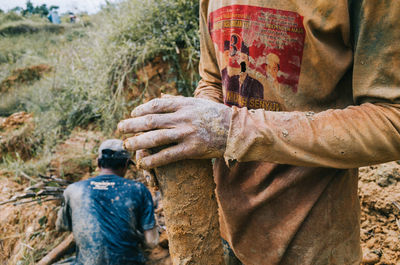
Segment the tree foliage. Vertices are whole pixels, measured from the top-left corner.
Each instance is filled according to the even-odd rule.
[[[42,17],[44,17],[48,15],[50,11],[58,9],[60,7],[52,5],[49,9],[46,4],[38,5],[39,6],[34,6],[32,2],[28,0],[26,3],[26,8],[21,10],[22,15],[25,16],[36,14],[37,14]]]

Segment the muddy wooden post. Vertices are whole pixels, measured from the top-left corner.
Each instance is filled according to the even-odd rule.
[[[174,265],[202,264],[207,265],[224,265],[223,252],[219,228],[217,204],[214,192],[215,186],[213,179],[213,174],[210,160],[185,160],[155,169],[157,178],[163,198],[163,204],[171,257]]]
[[[75,246],[75,243],[74,238],[72,233],[66,237],[60,244],[49,253],[36,264],[37,265],[48,265],[52,264],[58,260],[69,250]]]

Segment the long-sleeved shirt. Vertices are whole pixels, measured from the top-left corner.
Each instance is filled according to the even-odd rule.
[[[359,264],[361,259],[359,240],[359,203],[357,193],[357,167],[400,159],[400,33],[399,29],[400,1],[352,0],[326,1],[280,0],[201,0],[200,20],[201,38],[200,82],[194,96],[222,102],[232,107],[232,115],[226,151],[223,158],[216,162],[214,168],[222,234],[243,264]],[[237,88],[249,76],[263,85],[263,95],[256,93],[242,93]]]

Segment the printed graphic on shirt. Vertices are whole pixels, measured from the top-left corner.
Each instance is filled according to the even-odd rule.
[[[282,110],[279,103],[268,100],[270,93],[281,94],[282,90],[286,90],[296,94],[299,79],[305,36],[305,30],[303,24],[303,17],[294,12],[244,5],[234,5],[221,8],[211,13],[209,17],[209,32],[220,57],[222,83],[224,91],[224,98],[225,104],[251,108],[262,108],[277,111]]]
[[[92,189],[103,190],[108,190],[109,188],[109,186],[114,187],[115,183],[116,182],[100,181],[91,181],[90,184],[92,187]]]

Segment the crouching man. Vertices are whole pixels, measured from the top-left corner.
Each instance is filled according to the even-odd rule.
[[[102,143],[99,150],[98,164],[101,170],[100,175],[89,179],[71,184],[64,192],[65,202],[59,211],[56,226],[58,230],[67,230],[72,231],[76,242],[76,259],[71,264],[100,265],[114,264],[139,265],[145,264],[145,258],[139,246],[143,242],[149,247],[154,247],[158,242],[158,233],[155,221],[153,203],[151,195],[147,188],[142,184],[132,180],[124,179],[128,166],[131,162],[130,155],[123,147],[123,141],[112,139]]]

